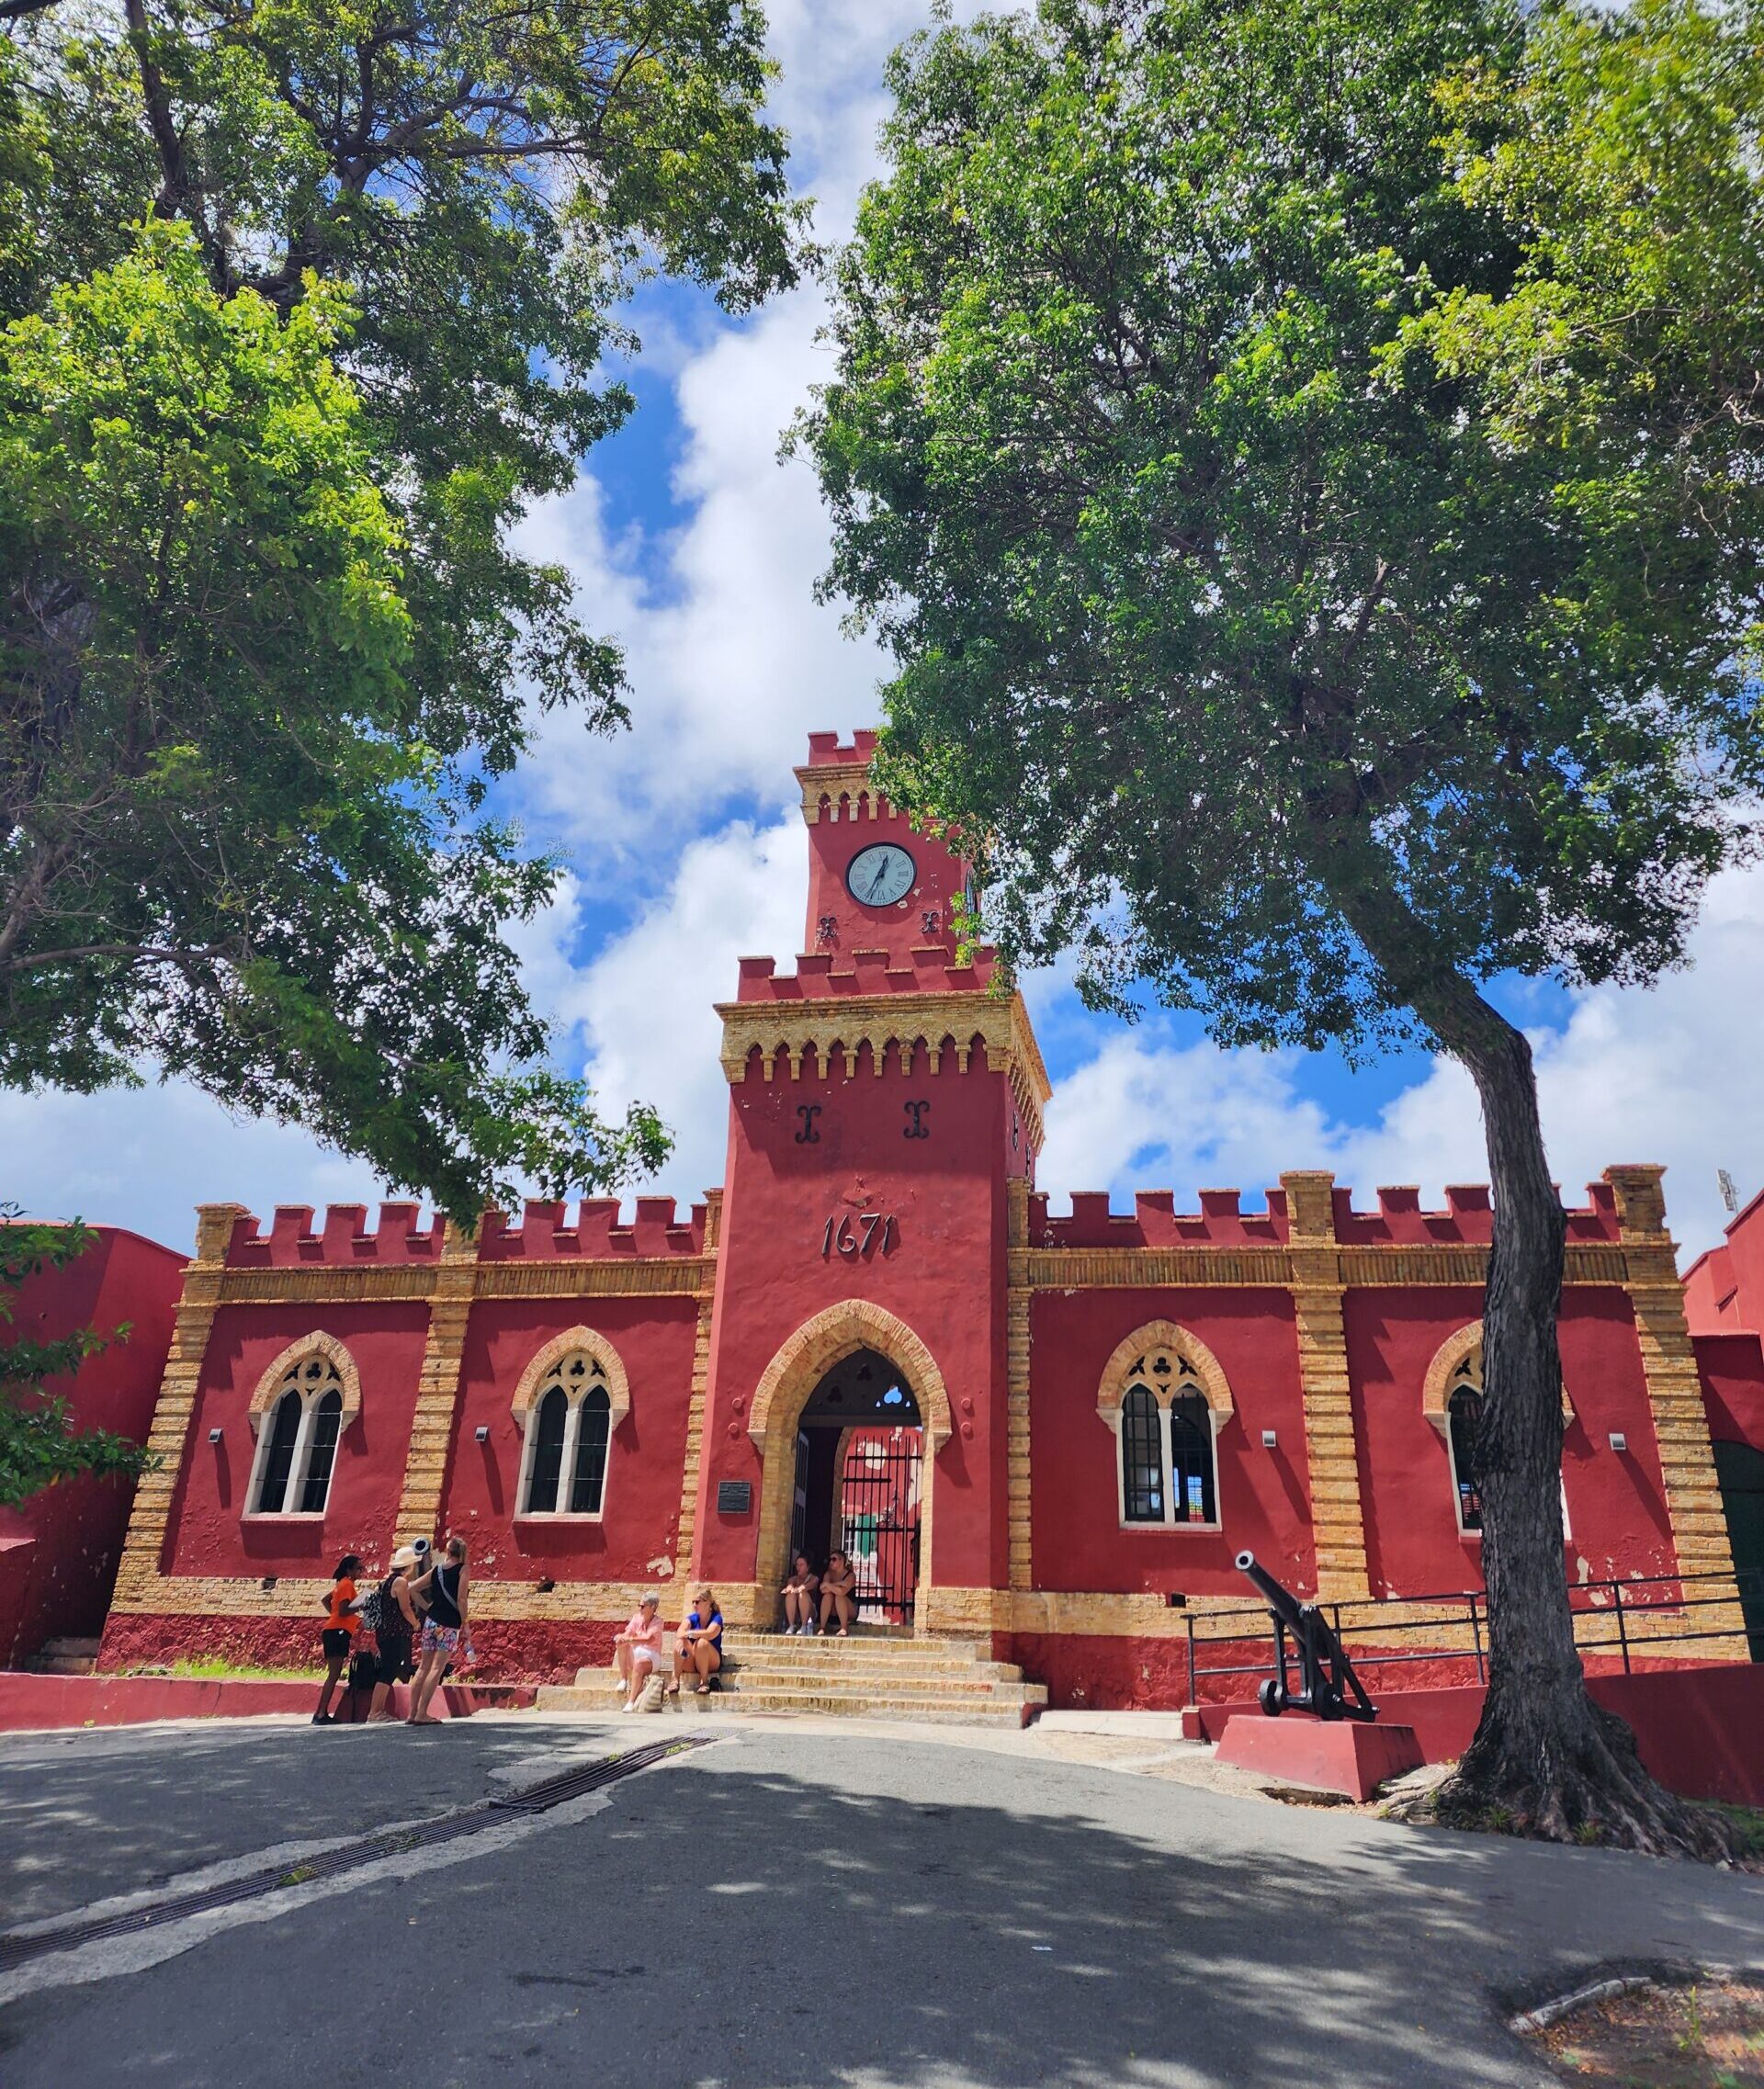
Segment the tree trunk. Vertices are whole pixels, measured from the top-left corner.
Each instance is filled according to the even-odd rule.
[[[1476,1466],[1489,1621],[1489,1682],[1479,1726],[1453,1777],[1433,1796],[1434,1817],[1449,1824],[1500,1828],[1541,1837],[1718,1858],[1733,1853],[1735,1834],[1725,1816],[1666,1791],[1642,1766],[1629,1727],[1591,1701],[1573,1637],[1561,1507],[1562,1381],[1556,1327],[1566,1225],[1544,1153],[1531,1051],[1525,1037],[1455,972],[1430,973],[1415,954],[1426,932],[1410,920],[1394,939],[1387,910],[1348,909],[1356,932],[1444,1048],[1471,1072],[1483,1111],[1493,1203],[1493,1234],[1483,1321],[1484,1406]]]

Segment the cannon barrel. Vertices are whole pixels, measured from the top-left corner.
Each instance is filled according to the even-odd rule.
[[[1264,1568],[1257,1561],[1252,1552],[1246,1550],[1238,1554],[1235,1561],[1236,1569],[1245,1575],[1268,1603],[1270,1609],[1291,1628],[1296,1630],[1300,1615],[1300,1606],[1296,1598]]]

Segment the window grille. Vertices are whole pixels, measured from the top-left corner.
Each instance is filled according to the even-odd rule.
[[[605,1387],[594,1386],[584,1395],[581,1406],[570,1508],[574,1513],[598,1514],[602,1505],[610,1428],[610,1397]]]
[[[1194,1394],[1178,1394],[1170,1402],[1169,1417],[1173,1517],[1176,1522],[1214,1524],[1216,1519],[1213,1436],[1209,1412],[1204,1397]]]
[[[344,1396],[339,1370],[327,1355],[311,1355],[297,1360],[283,1376],[282,1388],[261,1429],[254,1485],[249,1495],[253,1513],[263,1515],[293,1514],[323,1516],[342,1425]]]
[[[1482,1530],[1477,1457],[1484,1404],[1480,1382],[1480,1358],[1476,1357],[1474,1381],[1461,1371],[1447,1401],[1451,1457],[1460,1527],[1467,1532]]]
[[[258,1513],[274,1514],[282,1511],[304,1407],[298,1388],[282,1394],[274,1410],[267,1453],[265,1458],[256,1508]]]
[[[1122,1406],[1121,1449],[1125,1516],[1127,1522],[1159,1523],[1166,1521],[1160,1413],[1155,1395],[1147,1385],[1135,1384],[1128,1390]]]
[[[536,1430],[526,1509],[528,1514],[556,1513],[569,1409],[568,1396],[562,1385],[555,1383],[545,1393],[537,1408],[533,1425]]]
[[[561,1359],[548,1375],[529,1419],[526,1477],[522,1495],[523,1514],[598,1516],[603,1510],[612,1422],[612,1400],[604,1365],[592,1354],[574,1350]]]

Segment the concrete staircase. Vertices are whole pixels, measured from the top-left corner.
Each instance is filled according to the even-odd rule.
[[[24,1670],[32,1673],[66,1676],[81,1676],[94,1673],[100,1643],[96,1638],[64,1638],[48,1640],[36,1654],[23,1664]]]
[[[972,1723],[1022,1727],[1046,1700],[1046,1687],[1024,1681],[1020,1667],[987,1659],[973,1643],[885,1636],[859,1632],[851,1639],[730,1635],[719,1688],[702,1699],[684,1681],[681,1697],[665,1700],[668,1711],[868,1716],[937,1723]],[[544,1686],[537,1694],[540,1711],[611,1711],[617,1706],[616,1679],[608,1668],[583,1668],[572,1686]]]

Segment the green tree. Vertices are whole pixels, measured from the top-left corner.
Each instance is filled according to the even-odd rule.
[[[21,1336],[0,1344],[0,1507],[15,1506],[58,1481],[83,1473],[137,1475],[147,1469],[151,1458],[143,1447],[113,1432],[92,1430],[74,1434],[70,1428],[67,1397],[44,1390],[51,1379],[70,1379],[87,1358],[130,1335],[126,1322],[105,1335],[86,1327],[43,1343]],[[0,1325],[11,1325],[16,1316],[6,1294],[19,1292],[28,1279],[47,1270],[62,1268],[90,1248],[96,1236],[77,1221],[66,1225],[20,1221],[17,1207],[0,1206]]]
[[[1496,1215],[1484,1321],[1487,1402],[1479,1453],[1493,1661],[1483,1722],[1440,1809],[1448,1820],[1503,1816],[1532,1834],[1718,1850],[1722,1826],[1658,1789],[1583,1686],[1563,1574],[1557,1311],[1566,1226],[1545,1157],[1528,1044],[1486,991],[1506,972],[1579,983],[1646,981],[1677,961],[1707,876],[1754,844],[1760,744],[1748,663],[1764,537],[1755,356],[1761,316],[1756,32],[1747,16],[1673,4],[1615,17],[1464,0],[1044,0],[1035,16],[944,28],[897,54],[887,165],[834,271],[836,373],[802,426],[836,525],[831,577],[894,649],[882,773],[905,803],[993,840],[986,922],[1020,961],[1077,946],[1091,999],[1124,1009],[1145,986],[1233,1045],[1371,1048],[1413,1035],[1464,1064],[1482,1101]]]
[[[558,872],[485,807],[544,713],[569,706],[597,732],[625,720],[620,655],[580,621],[566,572],[514,555],[508,531],[533,502],[570,486],[582,453],[625,418],[629,392],[603,375],[609,350],[636,348],[616,316],[633,284],[655,270],[706,284],[734,311],[793,279],[799,209],[786,194],[783,139],[764,122],[763,18],[741,0],[538,0],[530,7],[336,6],[308,0],[129,0],[115,17],[49,3],[7,6],[0,74],[0,1081],[90,1090],[155,1063],[243,1111],[296,1120],[464,1218],[520,1184],[604,1186],[660,1159],[666,1138],[650,1109],[604,1124],[582,1084],[556,1074],[503,929],[544,906]]]

